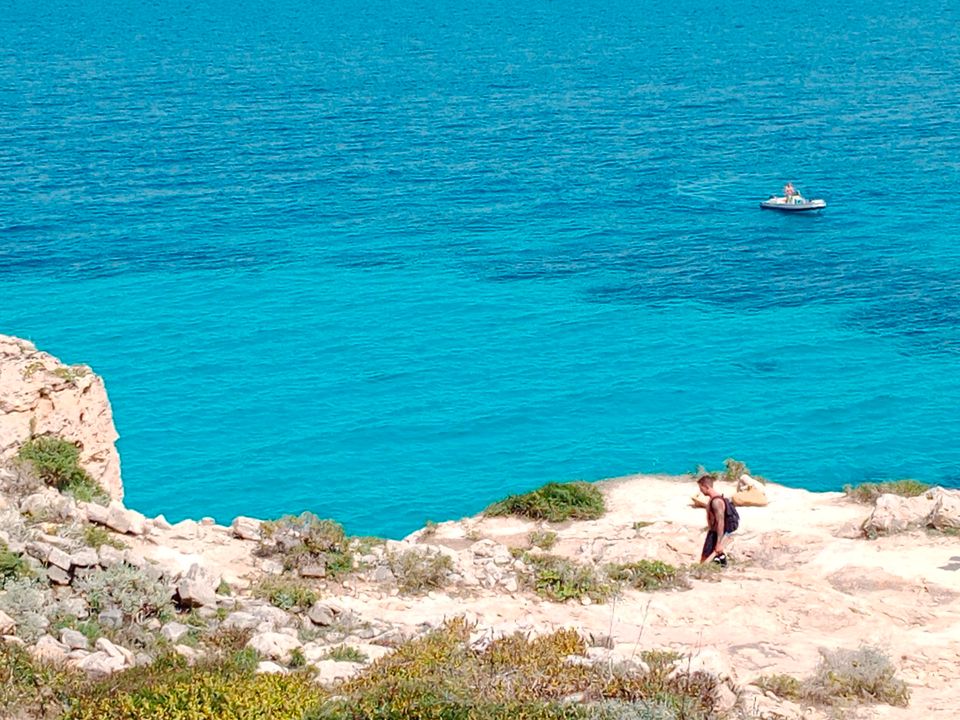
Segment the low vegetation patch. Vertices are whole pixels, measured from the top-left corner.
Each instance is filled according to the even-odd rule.
[[[483,513],[489,516],[499,516],[510,515],[552,522],[560,522],[568,520],[590,520],[600,518],[606,510],[603,495],[594,485],[584,482],[572,482],[570,483],[549,483],[538,489],[522,495],[512,495],[488,507]]]
[[[99,550],[102,546],[106,545],[120,550],[124,550],[129,546],[113,533],[105,528],[98,525],[85,525],[82,532],[83,542],[90,547]]]
[[[252,587],[251,592],[254,597],[262,598],[268,600],[271,604],[284,610],[289,610],[296,607],[306,610],[319,600],[319,593],[305,581],[290,577],[264,576],[257,584]]]
[[[549,530],[538,530],[530,533],[528,539],[531,546],[547,551],[554,547],[557,541],[558,537],[557,533]]]
[[[596,602],[605,602],[615,591],[615,587],[608,578],[592,566],[554,555],[524,553],[521,557],[529,569],[520,576],[525,584],[543,597],[558,602],[586,597]]]
[[[484,718],[538,720],[584,720],[602,718],[644,718],[643,709],[656,703],[673,714],[658,717],[697,720],[716,717],[716,683],[711,677],[701,674],[647,672],[637,669],[570,663],[568,657],[586,653],[586,644],[577,632],[566,628],[552,634],[533,638],[520,633],[501,638],[481,650],[468,646],[471,627],[459,618],[430,634],[401,646],[396,652],[379,660],[356,678],[336,689],[342,699],[309,716],[315,720],[432,719],[480,720]],[[573,695],[579,699],[577,703],[562,702]],[[620,715],[609,714],[614,709],[625,712]]]
[[[685,588],[689,587],[683,572],[679,569],[666,563],[656,560],[641,560],[635,562],[620,564],[611,564],[607,566],[606,573],[611,580],[641,591],[649,591],[670,588]]]
[[[4,542],[0,541],[0,589],[2,589],[5,583],[9,580],[14,580],[31,575],[30,567],[24,559],[22,555],[12,552]]]
[[[92,609],[98,611],[110,608],[119,608],[129,622],[141,623],[151,618],[156,618],[164,622],[174,614],[170,588],[161,580],[156,579],[140,568],[126,563],[119,563],[108,568],[91,570],[75,579],[74,586],[84,594]]]
[[[446,584],[448,575],[453,571],[453,563],[450,557],[438,551],[430,549],[413,548],[397,552],[389,552],[386,557],[388,565],[396,578],[400,590],[405,593],[418,594],[441,588]]]
[[[264,522],[261,526],[261,538],[256,552],[261,556],[278,556],[287,570],[293,571],[313,565],[324,566],[327,578],[335,579],[347,574],[354,568],[352,545],[340,524],[333,520],[321,519],[308,511],[298,516],[287,515],[277,520]]]
[[[904,479],[893,481],[874,483],[863,483],[856,486],[846,484],[843,489],[847,497],[855,501],[867,504],[874,504],[881,494],[893,494],[905,497],[916,497],[925,493],[932,486],[912,479]]]
[[[30,464],[43,482],[82,501],[95,501],[106,505],[110,499],[105,490],[79,464],[79,451],[76,445],[62,438],[50,436],[43,436],[30,439],[19,450],[18,458],[22,461]]]
[[[830,705],[847,702],[883,703],[888,705],[906,707],[909,701],[910,693],[905,682],[896,677],[896,671],[889,659],[883,652],[873,647],[864,646],[856,650],[821,650],[821,660],[814,675],[810,678],[801,680],[782,674],[761,677],[755,684],[765,691],[770,691],[782,698],[815,704]]]
[[[358,663],[368,663],[368,658],[366,654],[354,647],[342,644],[332,648],[324,655],[324,659]]]

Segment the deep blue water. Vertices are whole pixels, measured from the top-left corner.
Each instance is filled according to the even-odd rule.
[[[447,1],[95,2],[0,0],[0,332],[24,336],[68,362],[87,362],[105,377],[113,403],[129,505],[171,518],[312,511],[344,522],[350,532],[398,536],[424,523],[472,513],[505,494],[559,479],[595,479],[638,471],[682,472],[734,456],[775,481],[819,490],[870,479],[909,477],[960,485],[960,201],[960,6],[944,1],[852,0],[842,8],[818,0],[781,13],[768,3],[697,0],[651,3],[617,0]],[[830,204],[822,215],[795,217],[759,211],[757,203],[788,180]]]

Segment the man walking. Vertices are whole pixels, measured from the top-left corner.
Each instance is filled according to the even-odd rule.
[[[707,519],[707,532],[703,547],[700,563],[704,563],[711,559],[722,567],[726,567],[727,559],[723,550],[724,544],[731,533],[737,529],[739,522],[739,515],[732,502],[719,493],[714,487],[714,478],[709,475],[703,475],[697,481],[700,492],[708,498],[706,507]]]

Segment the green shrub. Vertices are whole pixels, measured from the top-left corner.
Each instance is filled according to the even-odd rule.
[[[783,674],[772,674],[774,675],[762,676],[753,683],[765,692],[771,692],[779,697],[784,699],[795,700],[803,699],[803,686],[800,680],[789,675]]]
[[[289,610],[295,607],[306,609],[310,608],[320,597],[318,592],[305,581],[288,577],[266,576],[252,587],[251,591],[254,597],[266,599],[275,606],[285,610]]]
[[[907,706],[910,694],[906,683],[895,677],[896,671],[889,659],[884,653],[875,648],[864,646],[856,650],[841,649],[833,651],[821,650],[821,661],[813,678],[803,684],[803,696],[810,701],[828,704],[841,700],[855,700],[889,704],[895,706]]]
[[[97,611],[112,607],[119,608],[124,614],[125,618],[135,623],[139,623],[154,617],[164,621],[173,615],[172,591],[164,582],[154,579],[142,569],[126,563],[120,563],[104,569],[95,569],[78,576],[74,583],[74,587],[84,593],[92,609]]]
[[[624,564],[609,564],[606,568],[607,575],[614,581],[642,591],[648,591],[668,588],[687,587],[683,573],[675,567],[660,561],[643,560]]]
[[[63,707],[71,680],[77,673],[47,665],[34,659],[26,649],[11,643],[0,643],[0,716],[11,718],[37,718],[52,717],[59,714]]]
[[[287,515],[277,520],[264,522],[261,526],[261,538],[256,552],[262,556],[279,555],[286,570],[295,570],[311,565],[325,566],[327,578],[338,578],[353,570],[353,551],[342,526],[333,520],[320,519],[308,511],[298,516]]]
[[[388,565],[396,578],[400,590],[405,593],[418,594],[441,588],[446,584],[448,575],[453,571],[453,564],[450,557],[437,550],[414,548],[397,552],[388,552],[386,558]]]
[[[559,522],[571,519],[578,520],[589,520],[596,519],[603,515],[606,509],[603,495],[594,485],[584,482],[558,483],[554,482],[528,493],[520,495],[512,495],[488,507],[483,513],[489,516],[513,515],[533,519]]]
[[[549,550],[554,547],[557,541],[558,537],[557,533],[549,530],[539,530],[529,533],[528,540],[531,546],[545,550]]]
[[[322,658],[325,659],[358,663],[364,663],[368,662],[368,656],[353,646],[342,644],[330,649]]]
[[[0,609],[8,614],[16,623],[16,635],[27,642],[34,642],[45,632],[50,623],[50,618],[56,615],[57,606],[46,582],[37,578],[23,577],[9,580],[4,585],[3,592],[0,592]]]
[[[109,502],[110,498],[106,492],[79,464],[79,451],[76,445],[58,437],[43,436],[30,439],[21,447],[18,456],[21,461],[30,463],[43,482],[79,500],[88,501]]]
[[[24,577],[28,577],[32,574],[29,566],[21,554],[10,552],[8,547],[4,542],[0,541],[0,590],[8,580],[15,580]]]
[[[526,554],[522,558],[529,568],[521,577],[527,586],[532,588],[541,596],[557,602],[563,602],[569,599],[579,599],[585,596],[596,602],[605,602],[613,593],[615,588],[591,566],[558,556]]]
[[[109,679],[91,684],[77,696],[64,716],[64,720],[263,720],[301,720],[307,710],[320,705],[327,695],[305,674],[258,674],[229,662],[221,662],[188,668],[174,660],[145,668],[135,668],[113,675]]]
[[[84,543],[90,547],[98,550],[105,545],[121,550],[126,549],[128,546],[112,532],[101,526],[91,524],[85,526],[82,532]]]
[[[925,493],[931,486],[913,479],[904,479],[877,483],[863,483],[857,486],[845,485],[843,489],[847,497],[861,503],[874,504],[881,494],[893,494],[905,497],[916,497]]]

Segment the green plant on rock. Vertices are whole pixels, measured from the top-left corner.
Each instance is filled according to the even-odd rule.
[[[753,683],[758,687],[765,692],[771,692],[779,697],[784,699],[795,700],[803,699],[803,686],[800,680],[792,676],[784,674],[773,674],[760,677]]]
[[[88,546],[98,550],[105,545],[122,551],[128,547],[116,534],[99,525],[88,524],[84,527],[82,533],[83,542]]]
[[[5,542],[0,541],[0,588],[1,590],[7,581],[31,576],[32,574],[30,567],[21,554],[11,552]]]
[[[73,585],[85,595],[92,609],[97,611],[112,607],[119,608],[127,619],[139,623],[154,617],[164,621],[173,615],[172,590],[162,581],[154,578],[143,569],[126,563],[119,563],[108,568],[92,570],[79,576]]]
[[[79,500],[100,502],[106,504],[110,498],[104,489],[79,464],[79,451],[76,445],[62,438],[51,436],[43,436],[30,439],[20,447],[18,457],[21,461],[30,463],[43,482]]]
[[[606,570],[608,577],[615,582],[622,583],[634,589],[648,591],[668,588],[687,587],[683,573],[677,568],[662,561],[645,559],[629,563],[607,565]]]
[[[426,548],[411,548],[409,549],[387,553],[386,558],[387,563],[397,580],[399,589],[404,593],[419,594],[441,588],[446,584],[448,575],[453,571],[453,562],[449,556],[437,550]]]
[[[266,599],[273,605],[282,609],[287,610],[297,607],[305,610],[311,607],[320,597],[318,592],[309,584],[303,580],[280,576],[264,576],[252,587],[251,591],[254,597]]]
[[[580,481],[567,483],[549,483],[538,489],[522,495],[512,495],[489,506],[483,513],[489,516],[513,515],[532,519],[559,522],[567,520],[589,520],[596,519],[603,515],[606,509],[602,493],[592,484]]]
[[[843,489],[847,497],[855,501],[872,505],[883,494],[892,494],[904,497],[916,497],[925,493],[931,486],[912,479],[899,480],[876,483],[863,483],[856,486],[846,484]]]
[[[358,649],[349,645],[341,644],[330,649],[322,658],[325,659],[357,663],[368,663],[368,656]]]
[[[896,677],[896,671],[886,654],[874,647],[864,646],[856,650],[821,650],[821,660],[813,677],[803,684],[803,697],[809,701],[829,704],[838,700],[854,700],[888,704],[895,706],[907,706],[910,694],[907,684]]]
[[[558,539],[557,533],[549,530],[538,530],[530,532],[528,539],[531,546],[539,548],[546,551],[554,547]]]
[[[0,595],[0,610],[4,611],[16,622],[16,635],[27,642],[34,642],[45,632],[50,623],[50,618],[56,616],[58,606],[45,582],[39,578],[23,577],[7,580]]]
[[[332,520],[319,518],[311,513],[306,512],[298,516],[287,515],[277,520],[264,522],[261,526],[261,538],[256,552],[262,556],[279,555],[286,570],[295,570],[312,565],[323,565],[328,578],[338,578],[353,570],[353,554],[352,545],[340,524]]]
[[[557,602],[588,597],[595,602],[604,602],[614,593],[615,587],[593,567],[562,557],[548,554],[538,555],[528,553],[522,558],[528,569],[521,576],[527,586],[532,588],[541,596]]]

